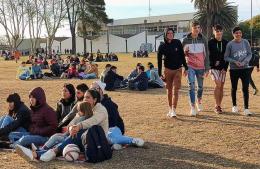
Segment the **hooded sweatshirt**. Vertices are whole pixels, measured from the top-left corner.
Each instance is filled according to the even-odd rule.
[[[159,47],[157,55],[158,67],[158,73],[160,77],[162,74],[162,61],[163,57],[161,56],[164,56],[164,67],[172,70],[176,70],[182,67],[183,65],[186,70],[188,69],[185,58],[182,44],[181,44],[180,40],[176,39],[174,39],[169,43],[166,38],[167,32],[171,30],[167,30],[164,34],[164,43],[162,43]]]
[[[56,133],[57,126],[58,126],[56,113],[55,112],[46,102],[46,98],[45,93],[43,89],[39,87],[37,87],[30,91],[30,95],[34,97],[36,100],[36,106],[31,106],[31,111],[32,109],[31,116],[31,124],[29,130],[30,133],[34,135],[38,135],[46,137],[49,137]]]
[[[186,54],[187,62],[188,66],[194,69],[202,69],[209,70],[210,68],[209,57],[208,52],[208,48],[207,41],[203,36],[202,34],[199,34],[197,38],[192,38],[191,34],[192,33],[188,34],[186,38],[184,38],[183,43],[184,50],[188,49],[189,51],[187,56]]]

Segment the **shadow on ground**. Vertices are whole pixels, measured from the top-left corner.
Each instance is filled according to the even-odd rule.
[[[118,151],[114,152],[113,157],[111,160],[102,163],[96,164],[82,163],[84,164],[76,164],[65,162],[57,161],[49,163],[34,163],[33,165],[37,168],[60,168],[64,167],[69,168],[91,168],[96,169],[104,168],[108,169],[121,168],[131,168],[135,169],[138,168],[143,169],[147,168],[174,169],[193,169],[197,168],[202,169],[225,168],[251,169],[259,169],[260,165],[247,163],[248,162],[242,162],[230,159],[213,154],[205,153],[184,148],[175,146],[172,146],[154,143],[147,143],[145,148],[132,148],[132,147]]]

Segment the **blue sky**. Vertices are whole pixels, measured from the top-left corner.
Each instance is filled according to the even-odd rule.
[[[149,0],[105,0],[106,4],[106,9],[108,14],[110,18],[116,19],[129,18],[145,16],[148,16],[148,9]],[[150,0],[151,4],[151,15],[153,16],[157,15],[174,14],[178,13],[191,12],[195,11],[193,7],[193,3],[191,3],[191,0]],[[238,5],[238,9],[239,21],[244,20],[250,18],[250,0],[228,0],[228,2],[234,2],[233,5]],[[260,0],[252,0],[253,2],[253,15],[255,15],[260,14]]]

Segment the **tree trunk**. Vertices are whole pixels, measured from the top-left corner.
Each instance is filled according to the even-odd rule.
[[[83,41],[84,45],[84,54],[88,53],[87,52],[87,47],[86,40],[88,40],[84,37],[83,39],[84,43]]]
[[[73,31],[71,32],[72,36],[72,54],[76,54],[76,36],[75,31]]]

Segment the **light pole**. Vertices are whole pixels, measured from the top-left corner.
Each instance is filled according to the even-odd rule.
[[[252,0],[251,1],[251,18],[250,29],[251,33],[250,31],[251,35],[251,48],[253,44],[253,10],[252,12],[253,8],[253,5]]]
[[[146,29],[147,20],[145,18],[144,22],[145,36],[145,44],[147,44],[147,27]]]

